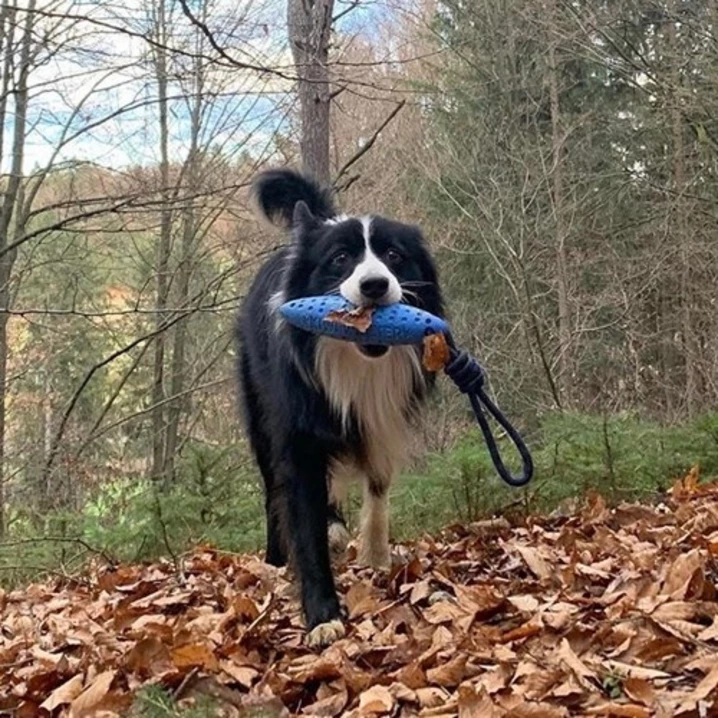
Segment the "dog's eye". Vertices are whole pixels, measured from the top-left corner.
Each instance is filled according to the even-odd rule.
[[[344,267],[348,261],[349,257],[348,252],[339,252],[332,257],[331,262],[334,267],[340,269]]]
[[[389,263],[395,265],[399,264],[403,260],[403,256],[397,251],[393,249],[389,249],[386,253],[386,258]]]

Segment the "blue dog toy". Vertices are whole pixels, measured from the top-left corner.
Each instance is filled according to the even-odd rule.
[[[364,332],[336,321],[331,321],[326,318],[332,311],[353,310],[354,306],[338,295],[327,295],[293,300],[281,305],[279,312],[289,323],[303,330],[359,344],[388,345],[420,345],[426,336],[443,333],[449,347],[449,358],[444,370],[460,390],[468,396],[475,416],[483,434],[493,462],[500,477],[508,484],[515,487],[525,486],[531,479],[533,474],[533,462],[529,451],[520,435],[486,393],[483,387],[485,379],[483,371],[477,361],[466,352],[457,349],[447,323],[442,319],[420,309],[403,304],[384,305],[374,308],[369,328]],[[505,467],[483,409],[489,413],[506,432],[518,450],[523,464],[521,475],[515,476]]]
[[[351,326],[327,320],[327,316],[331,311],[350,310],[356,308],[338,294],[298,299],[290,301],[280,307],[281,314],[292,324],[301,329],[360,344],[390,345],[405,345],[421,343],[424,337],[430,334],[445,333],[449,332],[449,326],[445,321],[425,311],[403,304],[395,304],[374,308],[371,326],[363,333]]]

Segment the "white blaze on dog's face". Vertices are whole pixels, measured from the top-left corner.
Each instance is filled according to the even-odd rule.
[[[367,305],[372,304],[385,305],[399,302],[402,298],[402,289],[397,278],[380,258],[374,252],[371,245],[372,217],[362,217],[361,221],[365,248],[362,257],[348,278],[342,282],[339,289],[342,296],[349,301],[356,305]]]

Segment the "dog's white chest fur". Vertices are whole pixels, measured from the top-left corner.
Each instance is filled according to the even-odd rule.
[[[346,426],[352,416],[359,423],[366,450],[366,470],[373,481],[388,483],[407,457],[409,441],[408,411],[415,382],[423,380],[417,355],[411,347],[393,346],[385,356],[377,358],[364,357],[352,344],[343,341],[322,337],[317,343],[316,360],[317,376],[333,408]]]

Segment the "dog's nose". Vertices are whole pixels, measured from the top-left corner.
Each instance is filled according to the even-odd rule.
[[[365,279],[360,282],[360,290],[363,296],[371,300],[377,300],[383,297],[389,289],[389,280],[385,277],[379,277],[373,277]]]

